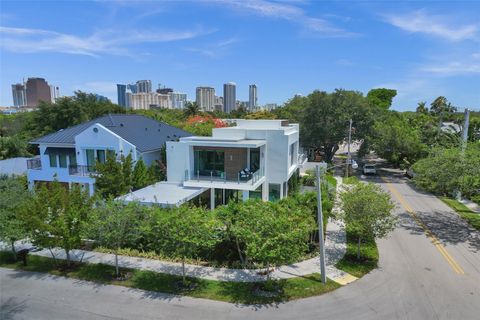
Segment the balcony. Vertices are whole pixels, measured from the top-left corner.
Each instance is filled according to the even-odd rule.
[[[80,176],[87,176],[87,177],[95,173],[95,171],[94,166],[82,165],[70,165],[69,168],[69,175]]]
[[[259,185],[265,181],[265,174],[263,167],[254,172],[246,172],[242,170],[237,173],[235,178],[226,175],[222,172],[212,171],[195,171],[185,170],[185,177],[184,186],[193,187],[204,187],[228,189],[249,190],[255,190]]]
[[[40,158],[34,158],[32,159],[28,159],[27,162],[27,169],[32,170],[41,170],[42,168],[41,162]]]

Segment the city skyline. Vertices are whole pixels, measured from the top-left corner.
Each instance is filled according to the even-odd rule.
[[[0,62],[3,70],[0,76],[0,106],[12,105],[11,85],[23,77],[42,77],[60,86],[63,95],[72,95],[75,89],[102,95],[116,102],[116,83],[129,83],[129,79],[153,79],[194,97],[197,85],[208,84],[221,93],[224,82],[234,81],[238,84],[237,100],[248,101],[248,86],[253,83],[261,88],[258,104],[276,103],[280,105],[297,94],[306,95],[316,89],[330,91],[339,88],[362,91],[365,95],[372,88],[383,87],[399,91],[392,104],[395,110],[413,110],[420,101],[430,102],[441,94],[456,106],[479,109],[480,57],[478,46],[480,27],[475,13],[479,11],[480,3],[462,1],[462,6],[444,2],[405,2],[399,3],[377,2],[361,2],[271,1],[253,0],[248,1],[156,2],[96,1],[92,2],[3,2],[0,18]]]

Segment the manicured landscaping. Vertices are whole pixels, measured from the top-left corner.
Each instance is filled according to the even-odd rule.
[[[357,258],[357,237],[354,232],[347,230],[347,248],[345,256],[335,265],[337,268],[353,275],[359,278],[370,272],[377,267],[379,256],[378,248],[374,239],[364,239],[361,244],[360,251],[361,256],[359,261]]]
[[[441,200],[450,207],[454,210],[473,227],[478,230],[480,230],[480,214],[474,212],[467,207],[463,204],[458,201],[457,200],[446,197],[440,197]]]
[[[14,262],[10,252],[0,252],[0,267],[4,267],[19,270],[48,273],[55,275],[107,284],[117,285],[151,291],[216,300],[234,303],[251,304],[266,304],[292,300],[323,294],[341,287],[336,282],[329,280],[325,285],[321,283],[319,274],[313,274],[302,277],[259,283],[226,282],[207,280],[195,278],[187,278],[187,286],[182,285],[182,277],[161,273],[121,268],[122,274],[129,275],[128,279],[121,281],[115,279],[115,267],[101,264],[76,264],[69,270],[60,271],[55,265],[53,259],[32,255],[28,256],[28,266],[23,266],[22,262]],[[276,295],[270,296],[273,291]]]

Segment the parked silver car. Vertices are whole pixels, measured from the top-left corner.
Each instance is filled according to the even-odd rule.
[[[375,165],[371,164],[365,164],[363,167],[363,173],[364,175],[371,174],[376,174],[376,169]]]

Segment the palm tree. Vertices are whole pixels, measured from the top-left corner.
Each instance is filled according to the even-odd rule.
[[[187,102],[184,109],[184,114],[186,118],[196,115],[200,113],[200,106],[195,102]]]

